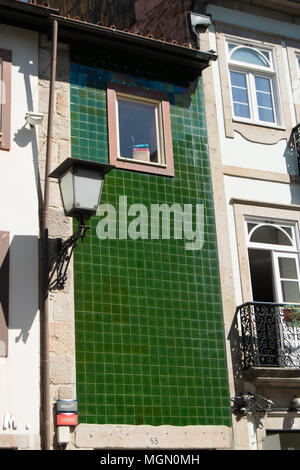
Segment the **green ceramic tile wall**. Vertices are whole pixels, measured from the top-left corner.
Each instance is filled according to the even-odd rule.
[[[128,207],[134,203],[142,203],[150,210],[150,204],[205,204],[205,236],[203,248],[197,251],[185,251],[185,240],[146,239],[130,240],[99,240],[95,231],[100,218],[96,216],[90,220],[91,229],[83,244],[79,245],[74,255],[76,328],[77,391],[80,422],[104,424],[195,425],[231,425],[227,374],[214,217],[201,82],[195,92],[182,77],[174,83],[174,78],[148,68],[141,72],[131,67],[131,74],[123,67],[104,61],[83,64],[82,57],[78,52],[72,56],[71,77],[71,124],[73,157],[108,162],[108,147],[105,85],[107,80],[166,91],[170,95],[175,175],[175,179],[114,169],[106,178],[101,203],[109,203],[118,208],[119,196],[127,196]]]

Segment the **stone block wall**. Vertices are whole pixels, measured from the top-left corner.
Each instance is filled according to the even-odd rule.
[[[76,399],[74,320],[73,270],[71,261],[68,272],[68,278],[64,289],[51,291],[49,297],[49,317],[50,323],[49,327],[50,333],[49,343],[50,363],[50,386],[51,404],[53,411],[51,422],[53,441],[55,447],[55,403],[58,398],[69,399]],[[69,51],[67,45],[59,44],[57,55],[57,69],[55,91],[53,142],[53,147],[51,165],[51,172],[67,158],[71,156],[70,137]],[[50,182],[49,232],[50,248],[55,255],[55,239],[60,238],[67,239],[73,232],[72,219],[64,216],[58,183],[53,178]],[[44,35],[40,37],[39,59],[39,111],[47,117],[48,111],[50,74],[51,70],[51,44]],[[44,119],[43,123],[39,128],[39,164],[41,191],[44,192],[47,139],[47,131],[48,119]]]

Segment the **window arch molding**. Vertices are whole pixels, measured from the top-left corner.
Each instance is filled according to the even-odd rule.
[[[241,44],[234,45],[233,43],[228,43],[234,47],[229,51],[229,60],[232,61],[237,62],[240,64],[246,64],[245,67],[249,66],[249,63],[253,67],[259,67],[266,68],[273,71],[273,62],[269,51],[268,50],[269,60],[267,57],[262,51],[255,47],[251,47],[247,45]],[[257,58],[262,62],[263,65],[252,62],[246,58],[246,60],[238,59],[233,57],[236,53],[246,51],[248,55],[248,58],[254,53]]]
[[[286,226],[277,222],[268,223],[263,221],[254,221],[245,219],[247,224],[256,224],[248,232],[248,246],[253,246],[257,247],[258,244],[264,246],[277,248],[279,250],[298,251],[298,248],[293,225],[289,226]],[[253,236],[259,236],[259,232],[262,232],[265,228],[269,228],[269,234],[271,234],[273,228],[273,235],[275,239],[278,234],[281,234],[281,240],[278,241],[278,243],[271,243],[271,241],[266,242],[265,240],[253,240]],[[291,235],[284,229],[288,228],[291,234]],[[264,237],[268,233],[264,233],[263,236]],[[284,243],[285,240],[289,243]]]

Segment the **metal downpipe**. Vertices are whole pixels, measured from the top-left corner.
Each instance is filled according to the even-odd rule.
[[[44,185],[44,196],[42,222],[43,254],[43,316],[41,324],[42,332],[42,371],[43,393],[42,409],[43,415],[43,444],[44,450],[51,450],[50,425],[51,410],[50,409],[50,391],[49,356],[49,304],[48,289],[49,267],[48,227],[49,222],[48,218],[49,200],[49,180],[48,176],[50,172],[52,153],[53,131],[53,122],[55,90],[57,55],[57,46],[58,22],[53,19],[52,26],[52,44],[51,67],[50,87],[49,92],[48,119],[47,141],[46,154],[45,180]]]

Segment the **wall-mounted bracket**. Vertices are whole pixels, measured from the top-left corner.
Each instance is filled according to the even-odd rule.
[[[91,228],[86,226],[82,219],[79,223],[79,227],[77,231],[66,240],[60,239],[57,240],[57,256],[55,264],[55,268],[50,276],[49,283],[49,290],[58,289],[60,290],[64,288],[67,278],[67,272],[72,255],[74,250],[78,244],[79,240],[83,240],[86,234],[86,231]],[[55,272],[56,270],[56,278],[53,280],[52,278]]]

